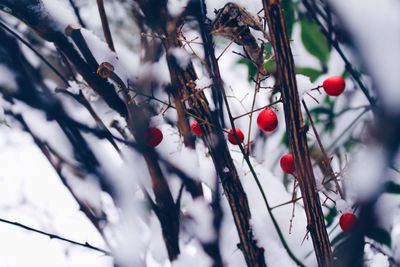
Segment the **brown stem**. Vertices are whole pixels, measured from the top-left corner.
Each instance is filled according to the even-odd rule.
[[[115,52],[115,49],[111,33],[107,17],[105,9],[103,0],[97,0],[97,4],[101,21],[104,35],[106,42],[111,50]]]
[[[328,234],[326,230],[320,199],[317,191],[306,138],[307,127],[304,124],[302,116],[296,80],[294,62],[290,46],[290,41],[288,37],[281,4],[279,0],[263,0],[264,11],[268,24],[271,37],[271,43],[274,49],[278,79],[280,83],[285,116],[286,125],[291,149],[294,156],[297,176],[303,198],[308,224],[307,228],[310,232],[312,239],[317,260],[319,266],[330,266],[332,261],[332,254]]]
[[[155,203],[156,207],[154,210],[160,222],[163,236],[170,260],[172,261],[176,259],[180,253],[179,242],[179,233],[180,219],[179,221],[180,211],[179,206],[175,205],[169,186],[162,172],[153,150],[151,149],[143,151],[143,155],[147,164],[152,180],[152,185],[155,198]]]
[[[224,191],[229,202],[239,236],[240,242],[240,248],[244,256],[248,266],[266,266],[264,255],[264,248],[259,246],[253,236],[253,232],[250,222],[251,218],[251,214],[247,197],[242,185],[227,146],[220,124],[218,123],[217,116],[212,116],[207,106],[203,107],[207,112],[203,112],[202,116],[208,117],[216,127],[214,127],[212,133],[218,136],[218,146],[212,145],[211,135],[205,135],[205,141],[209,148],[218,174],[221,180]],[[207,24],[205,13],[206,8],[204,1],[200,1],[198,19],[204,45],[205,59],[210,77],[213,81],[212,87],[215,103],[220,98],[226,101],[226,96],[223,81],[221,77],[217,58],[215,57],[214,44],[211,37],[211,25]],[[232,116],[228,107],[228,114],[230,118],[233,129],[235,132]],[[206,99],[200,104],[207,104]],[[238,137],[234,136],[238,143]],[[204,129],[208,131],[211,129]]]
[[[258,111],[262,110],[268,107],[270,107],[278,103],[282,102],[282,100],[280,99],[278,100],[273,102],[269,104],[259,108],[253,110],[249,112],[245,113],[233,118],[233,120],[235,120],[251,114]]]
[[[131,97],[128,89],[117,75],[113,71],[112,65],[108,63],[102,63],[101,66],[107,66],[110,72],[99,71],[114,81],[121,90],[128,110],[127,126],[133,136],[139,145],[140,151],[145,159],[152,182],[152,186],[155,198],[155,202],[152,206],[153,210],[160,222],[162,233],[170,261],[176,260],[180,252],[179,243],[180,211],[180,207],[175,204],[173,197],[166,179],[161,169],[158,156],[154,149],[154,148],[146,146],[146,131],[148,128],[148,122],[150,117],[148,105],[138,106]]]

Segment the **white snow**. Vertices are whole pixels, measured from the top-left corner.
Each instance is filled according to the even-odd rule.
[[[5,93],[10,93],[8,94],[15,93],[18,89],[18,87],[16,79],[17,77],[15,73],[9,69],[6,65],[2,64],[0,64],[0,85],[1,89],[5,91]]]
[[[336,210],[337,208],[338,212],[343,213],[350,212],[352,211],[351,207],[345,200],[341,199],[337,200],[336,201]]]
[[[71,186],[72,190],[76,195],[82,202],[87,203],[93,210],[98,212],[102,210],[101,197],[101,190],[98,179],[92,175],[88,175],[82,178],[77,177],[72,173],[64,168],[62,171],[63,175],[67,178],[67,183]]]
[[[355,155],[351,162],[351,164],[348,177],[346,177],[346,182],[349,187],[355,198],[362,201],[366,201],[372,197],[380,190],[380,186],[386,181],[386,178],[381,176],[383,172],[385,165],[386,154],[381,146],[371,144],[370,146],[366,147],[361,151]]]
[[[171,55],[173,55],[179,65],[182,69],[186,69],[187,66],[191,60],[191,58],[188,52],[183,48],[182,48],[176,47],[178,48],[173,48],[168,51]]]
[[[185,267],[190,266],[195,264],[196,266],[203,267],[211,266],[212,262],[208,255],[206,255],[202,249],[197,245],[191,243],[184,247],[183,251],[182,251],[180,256],[177,260],[172,263],[172,267]]]
[[[43,12],[43,16],[48,16],[58,24],[54,25],[56,27],[61,31],[64,32],[65,28],[70,24],[76,23],[78,21],[73,13],[71,6],[66,3],[68,2],[61,0],[42,0],[43,5],[44,5],[42,10],[38,10],[38,12]]]
[[[114,68],[115,73],[121,78],[123,82],[127,83],[128,78],[128,74],[125,66],[121,62],[118,58],[117,54],[109,49],[108,45],[97,36],[93,32],[83,28],[82,27],[81,32],[87,44],[93,55],[96,59],[98,64],[105,62],[110,63]]]
[[[40,139],[46,142],[60,154],[63,158],[67,158],[73,162],[75,161],[74,157],[73,150],[66,136],[58,124],[54,121],[48,121],[43,113],[39,111],[33,109],[18,101],[12,106],[12,111],[17,114],[21,114],[33,133]],[[46,124],[44,129],[44,123]]]
[[[193,201],[192,205],[186,205],[186,210],[191,218],[191,222],[188,226],[191,228],[191,232],[203,243],[207,243],[211,242],[215,240],[216,235],[215,231],[213,227],[213,217],[211,207],[202,199],[198,198]]]
[[[0,105],[0,122],[4,122],[5,120],[5,115],[3,107]]]
[[[168,9],[169,13],[173,16],[179,16],[184,10],[188,3],[188,0],[169,0],[168,3]]]
[[[203,76],[199,78],[195,81],[196,83],[196,87],[200,89],[203,88],[210,87],[212,84],[212,79],[210,79],[210,78],[206,76]]]

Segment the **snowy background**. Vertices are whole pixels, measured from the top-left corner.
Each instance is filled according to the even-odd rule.
[[[121,259],[133,258],[139,261],[131,266],[170,266],[157,219],[141,207],[139,202],[127,208],[130,199],[120,199],[122,208],[117,210],[107,194],[100,192],[98,184],[90,181],[74,181],[71,173],[65,172],[78,196],[107,212],[110,224],[106,234],[108,245],[83,213],[46,158],[27,133],[22,132],[15,121],[2,115],[0,120],[5,120],[6,124],[0,124],[0,218],[19,223],[53,234],[110,251],[113,244]],[[336,195],[331,195],[339,212],[349,211],[356,200],[367,197],[375,190],[380,166],[380,147],[369,145],[368,125],[372,119],[371,112],[361,108],[369,104],[352,79],[348,77],[345,94],[333,99],[335,113],[348,109],[343,115],[335,117],[334,128],[327,134],[322,135],[322,141],[333,156],[332,164],[334,171],[340,173],[347,189],[345,202]],[[371,55],[365,63],[387,91],[379,94],[388,107],[399,110],[398,63],[400,42],[398,33],[400,8],[398,1],[381,1],[378,11],[371,6],[373,1],[347,0],[335,3],[335,7],[359,35],[356,40],[367,44],[360,53]],[[123,21],[127,11],[125,1],[106,1],[106,9],[111,15],[110,23],[119,60],[101,40],[103,35],[96,5],[85,0],[77,1],[88,30],[84,30],[83,34],[97,60],[112,62],[119,76],[124,78],[139,79],[152,78],[165,85],[170,80],[165,58],[151,65],[141,64],[137,47],[140,41],[139,31],[132,23]],[[112,266],[112,258],[100,252],[54,239],[0,221],[0,267],[29,266]],[[251,159],[272,207],[291,200],[292,179],[286,186],[278,163],[280,156],[289,150],[281,143],[285,130],[282,104],[276,104],[279,123],[278,129],[265,138],[260,138],[254,115],[249,138],[255,142]],[[267,266],[295,266],[282,246],[251,174],[238,148],[228,144],[250,203],[254,231],[260,246],[264,247]],[[176,129],[167,124],[161,114],[152,118],[151,124],[161,129],[165,138],[157,148],[158,152],[193,177],[198,179],[211,188],[204,197],[209,200],[215,177],[213,164],[202,141],[198,139],[195,151],[184,147]],[[171,266],[210,266],[210,259],[203,251],[198,240],[207,241],[214,239],[210,213],[204,200],[192,200],[188,194],[183,194],[182,210],[195,220],[188,220],[182,233],[181,256]],[[242,48],[234,44],[224,51],[230,41],[217,37],[216,55],[225,54],[218,60],[234,117],[250,111],[253,99],[254,84],[248,82],[248,66],[237,63],[241,58],[232,51],[242,52]],[[120,148],[129,160],[122,159],[108,142],[98,140],[90,135],[85,136],[100,161],[105,163],[106,170],[118,183],[119,189],[128,191],[122,195],[137,194],[138,181],[150,187],[150,181],[142,158],[125,147]],[[292,205],[286,205],[273,210],[290,248],[306,266],[316,266],[311,239],[307,238],[305,214],[300,200],[296,205],[292,229],[289,235],[289,226],[292,215]],[[330,53],[326,71],[313,82],[305,75],[297,75],[299,90],[310,109],[326,104],[326,94],[308,90],[319,86],[327,76],[343,74],[345,64],[333,48]],[[24,115],[28,124],[38,136],[52,144],[64,156],[72,158],[70,149],[60,134],[60,129],[43,119],[41,115],[20,103],[11,109]],[[399,197],[395,195],[383,195],[378,202],[381,226],[392,235],[392,256],[400,262],[400,226]],[[224,212],[220,246],[226,266],[246,266],[243,257],[237,246],[238,239],[226,198],[221,198]],[[301,41],[300,23],[294,23],[292,47],[296,66],[320,69],[319,60],[309,54]],[[67,0],[44,0],[45,6],[62,29],[76,19]],[[199,79],[196,83],[200,88],[208,86],[211,81],[189,48],[174,53],[183,66],[189,58],[194,62]],[[96,125],[86,110],[63,96],[63,106],[73,112],[74,118],[90,125]],[[119,116],[110,112],[90,91],[85,91],[107,125]],[[367,248],[368,266],[388,266],[387,257]],[[9,88],[15,87],[13,74],[0,64],[0,85]],[[247,1],[235,0],[255,16],[262,7],[260,0]],[[270,90],[264,89],[257,94],[255,109],[269,104]],[[213,19],[215,9],[221,8],[227,1],[207,0],[208,15]],[[20,32],[26,32],[27,28],[9,15],[1,14],[2,18]],[[187,1],[168,1],[171,14],[179,14]],[[357,144],[350,153],[344,150],[344,144],[352,136],[366,142]],[[331,240],[340,233],[337,216],[328,230]],[[171,175],[169,181],[173,195],[177,196],[180,184],[179,179]],[[236,125],[246,133],[249,129],[249,116],[236,120]],[[30,50],[22,48],[32,65],[39,66],[41,62]],[[49,55],[54,51],[54,46],[46,41],[42,53]],[[50,77],[44,83],[54,91],[58,81]],[[169,119],[176,120],[175,112],[170,109],[163,115]],[[188,40],[198,36],[197,32],[188,30],[185,34]],[[399,173],[393,170],[387,179],[399,180]],[[377,33],[391,40],[377,43]],[[203,56],[201,46],[192,44],[198,55]],[[71,81],[69,91],[79,90],[79,86]],[[334,203],[328,201],[324,210],[327,214]],[[321,172],[316,171],[317,184],[321,182]],[[363,76],[364,81],[371,87],[370,77]],[[309,132],[310,143],[315,143],[315,136]],[[264,86],[272,86],[275,82],[270,78]],[[345,47],[346,54],[353,60],[352,52]],[[3,109],[10,108],[9,104],[2,100]],[[396,51],[389,54],[370,51]],[[359,16],[365,16],[376,20],[367,21]],[[158,107],[161,112],[164,108],[161,103]],[[322,122],[318,127],[321,131],[324,127]],[[357,11],[348,15],[347,10]],[[376,27],[371,29],[365,22]],[[245,133],[245,144],[249,141]],[[167,99],[163,94],[159,93],[160,97]],[[141,215],[146,219],[138,220]],[[373,12],[369,17],[366,12]],[[308,91],[315,99],[308,96]]]

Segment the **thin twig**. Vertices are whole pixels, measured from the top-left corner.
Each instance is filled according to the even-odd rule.
[[[318,17],[315,10],[310,2],[315,2],[313,1],[309,2],[308,0],[302,0],[303,3],[306,9],[313,19],[319,26],[322,32],[325,36],[329,42],[335,49],[338,53],[344,62],[346,68],[354,79],[366,97],[372,108],[376,106],[376,101],[370,94],[370,92],[361,79],[359,73],[355,70],[347,57],[344,53],[339,44],[337,40],[332,37],[329,31],[325,29],[325,27]],[[321,12],[316,12],[319,13],[321,16]],[[325,19],[322,15],[321,17]],[[316,9],[315,5],[314,6]]]
[[[110,49],[111,50],[115,52],[115,49],[111,33],[107,17],[105,9],[103,0],[97,0],[97,4],[101,21],[103,30],[104,36],[108,45]]]
[[[104,253],[105,255],[110,256],[112,255],[111,252],[91,245],[87,242],[83,243],[71,240],[72,239],[65,238],[55,234],[48,233],[44,231],[33,228],[25,225],[18,222],[15,222],[0,218],[0,222],[1,222],[18,227],[22,228],[35,233],[49,237],[51,239],[56,239],[76,245],[100,252]]]
[[[270,107],[278,103],[283,102],[280,100],[281,99],[277,100],[269,104],[262,107],[258,108],[246,113],[240,115],[232,118],[234,119],[232,120],[236,120],[240,118],[248,115],[253,113],[264,109],[268,107]]]
[[[60,79],[64,82],[66,86],[69,86],[69,84],[66,78],[64,78],[62,74],[46,59],[30,44],[25,40],[22,37],[0,20],[0,26],[15,37],[26,46],[48,66]]]
[[[325,170],[323,170],[324,175],[324,179],[328,176],[335,177],[334,181],[337,189],[341,198],[344,199],[344,195],[340,185],[336,178],[336,177],[333,170],[331,166],[331,161],[323,145],[315,126],[313,119],[305,102],[303,98],[302,102],[303,106],[304,107],[311,124],[314,133],[318,144],[322,153],[322,159],[324,163],[325,167]]]
[[[79,23],[83,26],[82,27],[86,28],[86,26],[84,22],[81,17],[79,9],[76,4],[75,1],[76,0],[69,0],[71,7],[72,7],[77,18]]]

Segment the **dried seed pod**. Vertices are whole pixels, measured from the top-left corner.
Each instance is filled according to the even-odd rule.
[[[263,48],[259,46],[255,38],[250,31],[250,27],[256,30],[261,31],[265,34],[265,33],[260,24],[257,20],[243,8],[236,4],[232,3],[227,3],[224,7],[216,11],[216,17],[212,24],[213,28],[212,33],[226,38],[239,45],[243,46],[245,52],[259,70],[261,74],[266,75],[267,73],[263,65]]]

